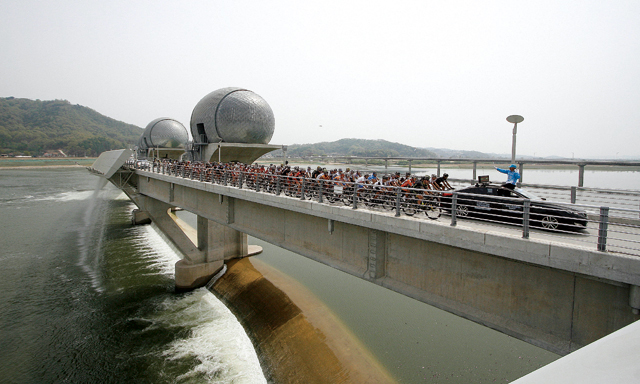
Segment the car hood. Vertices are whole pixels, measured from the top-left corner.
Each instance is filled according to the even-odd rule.
[[[548,208],[552,209],[565,211],[581,215],[586,215],[586,211],[583,210],[578,208],[571,207],[564,205],[552,203],[542,201],[534,200],[531,201],[532,206]]]

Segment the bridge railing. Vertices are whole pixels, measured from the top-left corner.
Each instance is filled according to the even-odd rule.
[[[473,219],[478,222],[493,226],[495,230],[510,233],[520,232],[523,238],[555,239],[562,242],[606,252],[614,252],[640,256],[640,221],[636,219],[640,214],[640,210],[610,207],[606,205],[579,204],[539,199],[527,199],[502,196],[485,196],[455,191],[440,191],[388,186],[375,186],[350,182],[313,179],[199,166],[192,167],[174,164],[157,164],[138,162],[126,166],[136,169],[210,183],[304,200],[312,200],[325,204],[340,205],[354,209],[366,209],[396,216],[408,216],[445,222],[454,227],[461,220]]]
[[[544,198],[558,202],[577,203],[591,205],[605,205],[613,207],[634,210],[640,210],[640,192],[631,190],[622,190],[563,186],[540,184],[522,184],[522,187],[533,192],[537,195]],[[449,182],[453,185],[462,187],[477,183],[477,181],[468,179],[453,179],[449,178]],[[623,213],[619,213],[629,218],[640,218],[639,214],[634,216],[631,212]]]

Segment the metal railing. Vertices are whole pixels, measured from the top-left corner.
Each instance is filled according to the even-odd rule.
[[[291,160],[299,159],[303,161],[340,162],[342,159],[342,164],[356,166],[363,161],[365,166],[373,165],[378,162],[377,166],[383,166],[386,171],[391,166],[398,166],[407,167],[411,173],[413,163],[435,165],[437,169],[437,175],[440,176],[441,165],[446,165],[461,164],[470,165],[473,176],[472,179],[476,181],[477,169],[477,165],[491,165],[495,163],[504,163],[510,160],[503,158],[450,158],[428,157],[405,157],[383,156],[351,156],[329,155],[310,155],[302,157],[288,156],[284,158]],[[515,163],[518,164],[519,172],[522,176],[525,165],[546,166],[562,166],[577,167],[578,171],[577,187],[584,187],[584,176],[586,167],[619,167],[631,170],[640,167],[640,161],[606,160],[564,159],[557,159],[553,160],[545,159],[516,159]]]
[[[378,186],[349,182],[313,179],[202,166],[193,167],[175,164],[156,164],[144,162],[136,162],[125,167],[194,180],[304,200],[313,200],[323,204],[338,204],[355,209],[367,209],[389,214],[442,221],[449,219],[449,225],[456,226],[460,220],[465,220],[465,225],[481,228],[491,225],[493,230],[509,233],[519,230],[523,238],[549,239],[604,252],[614,252],[640,256],[640,220],[634,219],[640,215],[639,209],[616,208],[604,205],[574,204],[568,202],[533,200],[502,196],[484,196],[456,191],[439,191],[387,186]]]

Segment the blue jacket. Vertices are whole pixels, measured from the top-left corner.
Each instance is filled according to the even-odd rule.
[[[516,185],[518,180],[520,179],[520,174],[516,171],[507,170],[498,168],[496,166],[496,170],[500,172],[508,175],[507,182],[509,184],[511,184]]]

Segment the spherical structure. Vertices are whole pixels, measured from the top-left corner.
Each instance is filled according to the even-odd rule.
[[[158,118],[149,123],[143,132],[139,141],[138,146],[140,150],[145,150],[151,148],[165,148],[185,149],[189,139],[187,129],[179,122],[170,118]]]
[[[211,143],[220,142],[237,143],[268,144],[273,134],[275,126],[275,120],[272,109],[263,98],[249,90],[233,87],[220,89],[210,93],[200,100],[192,112],[190,127],[194,143]]]

